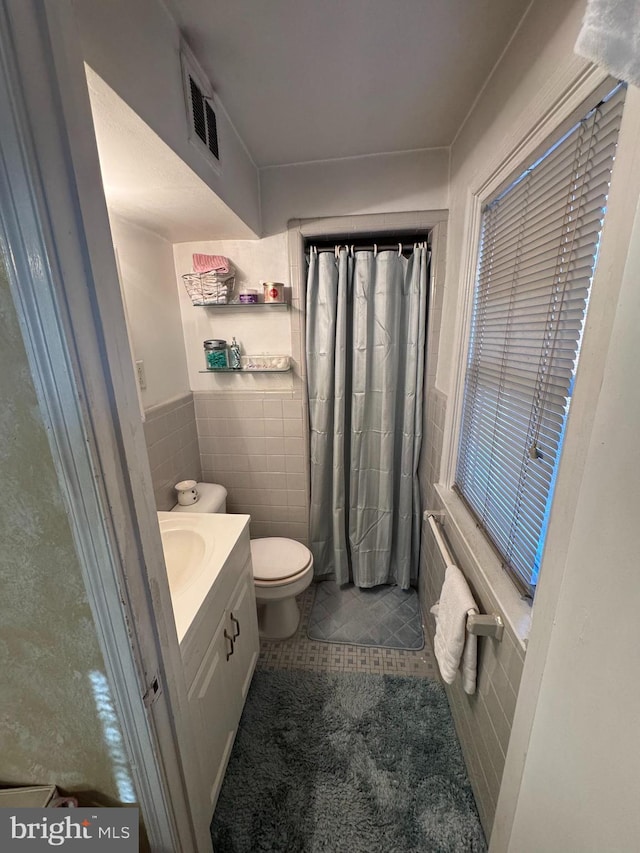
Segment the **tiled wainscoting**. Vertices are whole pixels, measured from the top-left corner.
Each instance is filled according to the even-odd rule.
[[[256,391],[247,393],[194,392],[203,479],[221,484],[228,489],[228,511],[251,514],[251,537],[282,536],[308,543],[309,493],[309,471],[306,422],[307,414],[301,393],[296,391],[269,392]]]
[[[507,624],[501,642],[487,637],[478,637],[478,673],[476,694],[468,695],[463,691],[460,677],[446,689],[486,836],[490,838],[524,661],[524,649]],[[424,607],[427,614],[425,625],[432,644],[436,621],[427,611],[439,598],[446,566],[428,523],[423,521],[421,565]],[[445,520],[445,535],[456,563],[463,571],[481,611],[486,613],[499,612],[499,607],[489,587],[474,569],[474,563],[463,542]]]
[[[490,837],[524,660],[524,650],[507,626],[501,643],[488,638],[479,638],[477,693],[469,697],[462,689],[460,679],[446,689],[486,836]],[[435,385],[443,291],[440,285],[444,279],[443,258],[445,252],[434,251],[434,258],[438,258],[432,285],[428,326],[427,363],[423,428],[424,441],[419,470],[422,510],[439,510],[441,506],[434,484],[439,483],[447,398]],[[422,526],[419,583],[419,595],[429,642],[433,643],[435,620],[428,610],[439,598],[444,578],[445,564],[428,523],[423,521]],[[445,522],[445,530],[452,553],[470,585],[481,610],[485,612],[499,611],[495,599],[483,580],[477,575],[472,558]],[[439,228],[434,241],[445,238],[444,228]]]
[[[185,479],[201,480],[201,467],[193,397],[193,393],[189,393],[146,410],[144,428],[157,509],[161,511],[169,511],[176,504],[175,483]]]

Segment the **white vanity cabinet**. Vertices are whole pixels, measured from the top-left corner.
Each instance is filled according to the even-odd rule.
[[[249,561],[247,570],[242,574],[231,597],[228,614],[232,629],[233,651],[229,660],[231,667],[232,678],[239,691],[237,695],[239,703],[238,718],[242,712],[255,667],[259,650],[259,643],[255,591],[252,567]]]
[[[228,655],[227,621],[224,617],[217,626],[212,642],[206,652],[202,665],[188,691],[188,697],[191,722],[196,739],[200,770],[208,801],[209,808],[213,809],[231,751],[238,721],[236,693],[230,671]]]
[[[189,718],[198,752],[199,772],[206,795],[210,817],[214,810],[259,652],[259,644],[254,586],[247,525],[217,577],[196,618],[180,643],[188,690]]]

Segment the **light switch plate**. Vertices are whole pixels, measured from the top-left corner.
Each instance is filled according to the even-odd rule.
[[[135,363],[138,383],[140,388],[144,390],[147,386],[146,382],[146,378],[143,360],[137,360]]]

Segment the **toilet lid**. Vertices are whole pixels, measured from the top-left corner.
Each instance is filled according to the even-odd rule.
[[[308,567],[311,559],[311,553],[307,547],[297,541],[280,537],[269,537],[251,540],[251,550],[254,579],[262,581],[268,581],[283,580],[299,573]]]

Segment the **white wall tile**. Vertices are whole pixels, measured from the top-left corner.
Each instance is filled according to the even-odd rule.
[[[254,473],[252,476],[252,485],[259,489],[282,490],[286,490],[288,487],[286,474],[270,472],[268,473]],[[286,501],[282,501],[282,505],[286,505]]]
[[[287,438],[284,452],[289,456],[305,456],[307,449],[307,443],[304,438],[288,437]]]
[[[262,526],[272,523],[271,535],[275,535],[274,525],[294,524],[296,538],[306,538],[308,534],[308,500],[307,443],[303,436],[304,428],[302,394],[292,399],[292,391],[283,394],[267,393],[261,395],[202,392],[196,394],[198,412],[207,412],[198,421],[203,470],[208,477],[229,488],[229,506],[235,511],[251,512],[251,508],[272,506],[272,514],[261,511],[254,521]],[[252,536],[257,528],[252,524]]]
[[[301,474],[305,473],[305,459],[301,456],[293,456],[289,455],[285,457],[281,457],[285,460],[286,467],[285,471],[289,474],[297,473]]]
[[[296,401],[289,401],[285,400],[282,402],[283,416],[286,419],[301,419],[302,415],[302,408],[300,402]]]
[[[285,452],[285,442],[284,438],[266,438],[265,447],[265,452],[269,455],[283,455]]]
[[[231,460],[231,466],[230,470],[237,471],[249,471],[249,458],[245,452],[241,454],[231,454],[227,457]]]
[[[202,464],[198,444],[195,440],[196,433],[195,407],[193,403],[193,395],[190,393],[178,399],[162,404],[147,411],[144,428],[156,504],[158,510],[170,510],[176,503],[174,484],[184,479],[202,480]]]
[[[286,478],[286,484],[288,489],[293,490],[304,490],[306,487],[306,476],[302,473],[287,473]]]
[[[284,433],[285,437],[302,437],[303,433],[303,423],[301,419],[286,419],[283,421],[284,427]]]
[[[263,419],[264,417],[263,401],[245,401],[241,400],[233,404],[233,413],[235,417],[241,420],[249,418],[254,418]]]
[[[265,400],[263,404],[264,409],[264,417],[268,419],[282,419],[283,416],[282,411],[282,400],[271,400]]]
[[[308,524],[309,512],[306,506],[291,506],[287,508],[289,513],[288,517],[290,521],[301,523],[306,525]]]
[[[256,454],[246,456],[246,461],[249,472],[265,472],[269,470],[268,464],[269,462],[269,458],[266,454],[262,455],[254,455]]]
[[[286,461],[288,457],[286,457],[283,455],[272,455],[267,457],[268,465],[268,470],[274,472],[279,472],[283,473],[287,470],[286,465]]]
[[[265,422],[263,418],[249,417],[247,418],[241,418],[233,422],[233,429],[235,434],[245,436],[265,436]]]
[[[286,506],[270,506],[270,520],[277,522],[283,522],[290,521],[290,507]]]
[[[282,418],[269,418],[264,421],[264,435],[271,437],[279,437],[284,435],[284,423]]]

